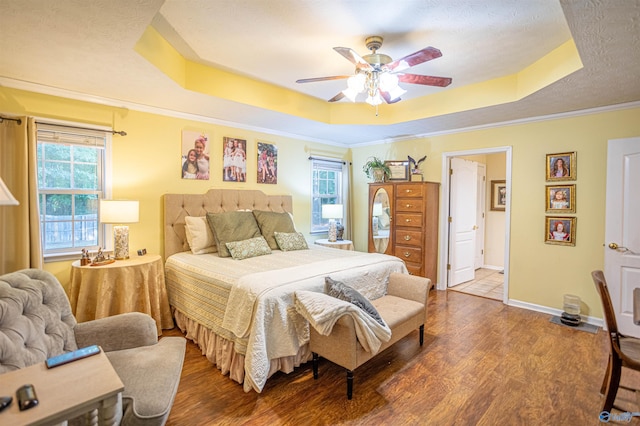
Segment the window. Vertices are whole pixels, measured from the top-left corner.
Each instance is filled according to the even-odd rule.
[[[324,160],[312,158],[312,201],[311,199],[312,208],[311,233],[320,233],[328,231],[328,227],[329,219],[322,219],[321,211],[324,204],[342,204],[342,188],[343,178],[342,174],[343,162],[336,160]]]
[[[42,245],[45,257],[68,254],[76,254],[83,248],[93,250],[104,246],[104,232],[98,221],[98,200],[105,195],[105,148],[112,135],[104,131],[83,129],[43,123],[37,123],[37,145],[38,191]]]

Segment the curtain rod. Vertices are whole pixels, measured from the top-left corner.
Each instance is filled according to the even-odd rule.
[[[4,120],[8,120],[17,122],[18,125],[20,125],[22,124],[22,120],[19,118],[15,118],[0,116],[0,123],[4,121]]]
[[[63,124],[59,124],[47,122],[40,122],[36,121],[36,123],[47,124],[45,125],[54,126],[72,128],[83,130],[98,131],[107,131],[108,133],[108,130],[104,130],[92,128],[76,126]],[[127,136],[127,133],[124,131],[109,130],[113,134],[118,134],[121,136]]]
[[[308,160],[318,160],[343,164],[347,164],[347,162],[342,160],[334,159],[329,158],[325,157],[310,156],[309,155]]]

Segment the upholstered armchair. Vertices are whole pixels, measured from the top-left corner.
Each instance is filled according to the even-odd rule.
[[[184,358],[186,341],[183,337],[165,337],[158,340],[155,322],[150,316],[140,313],[128,313],[78,324],[72,313],[68,299],[61,285],[53,275],[43,270],[28,269],[0,276],[0,374],[39,363],[44,362],[47,358],[94,344],[101,346],[124,385],[122,397],[122,425],[165,425],[178,387]]]

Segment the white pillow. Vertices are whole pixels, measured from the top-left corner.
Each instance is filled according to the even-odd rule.
[[[206,216],[195,217],[185,216],[185,232],[187,240],[193,254],[199,254],[212,253],[217,251],[217,247],[215,245],[215,241],[213,233],[207,221]]]

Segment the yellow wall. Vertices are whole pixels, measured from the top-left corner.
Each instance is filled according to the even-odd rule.
[[[452,134],[386,144],[357,147],[351,150],[223,126],[110,107],[0,87],[0,112],[111,126],[128,133],[127,137],[113,136],[113,197],[139,199],[141,221],[130,226],[131,249],[146,247],[150,253],[160,253],[162,245],[161,196],[165,193],[201,193],[212,187],[223,188],[259,189],[270,194],[293,194],[296,227],[308,236],[310,215],[309,190],[309,154],[330,155],[353,160],[353,239],[357,249],[367,250],[367,179],[360,168],[371,154],[390,160],[403,160],[409,155],[415,158],[428,155],[422,166],[427,181],[440,181],[442,153],[501,146],[513,146],[513,153],[510,279],[509,299],[554,308],[562,308],[562,294],[576,294],[583,298],[586,315],[601,316],[600,306],[589,275],[590,270],[603,267],[604,214],[607,140],[640,135],[640,108]],[[577,151],[577,234],[575,247],[544,245],[544,220],[545,154]],[[212,142],[212,179],[208,181],[181,180],[179,172],[181,135],[183,129],[207,132]],[[222,183],[222,140],[224,136],[247,139],[247,183]],[[256,185],[256,167],[251,165],[256,156],[257,141],[276,144],[279,151],[279,183],[275,185]],[[47,263],[46,269],[54,273],[64,285],[69,281],[69,262]]]
[[[440,181],[442,153],[503,146],[512,146],[512,195],[511,206],[509,299],[556,309],[562,309],[562,294],[569,293],[579,295],[583,301],[583,315],[601,317],[600,303],[590,276],[591,270],[603,268],[603,258],[607,140],[640,135],[640,108],[626,110],[609,112],[438,136],[393,144],[354,148],[352,154],[354,170],[358,170],[369,155],[377,155],[386,159],[403,159],[408,155],[428,155],[428,160],[423,168],[429,181]],[[576,247],[548,245],[544,243],[545,193],[545,154],[577,151],[576,205],[577,205]],[[354,192],[356,246],[361,249],[366,246],[367,213],[367,192],[363,189]],[[361,173],[355,173],[354,182],[356,188],[366,186],[366,177]]]
[[[146,248],[149,253],[162,253],[162,195],[166,193],[205,193],[209,188],[257,189],[269,194],[292,194],[296,228],[309,236],[310,210],[310,153],[320,153],[325,156],[348,159],[348,149],[336,147],[223,126],[104,106],[17,90],[0,88],[0,112],[18,115],[22,114],[44,118],[52,118],[74,122],[111,126],[115,129],[127,131],[126,138],[114,134],[112,147],[113,165],[112,169],[113,177],[112,198],[140,200],[140,222],[130,225],[130,250],[134,252],[139,248]],[[181,130],[189,130],[207,133],[211,142],[210,151],[211,179],[207,181],[181,179]],[[246,183],[222,182],[222,140],[225,136],[245,139],[247,143],[247,174]],[[257,184],[257,171],[256,162],[258,141],[274,144],[278,149],[278,184]],[[55,274],[65,287],[69,283],[70,262],[51,262],[45,264],[45,269]]]

